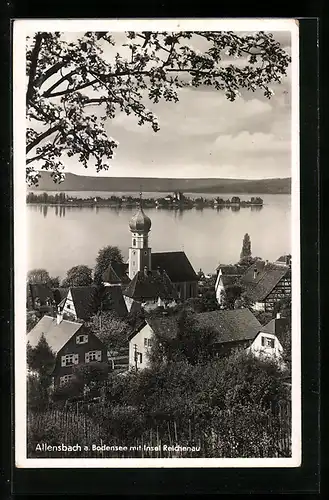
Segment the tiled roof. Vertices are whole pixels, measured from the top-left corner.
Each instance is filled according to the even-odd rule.
[[[119,283],[126,283],[130,281],[128,275],[127,277],[128,265],[127,263],[122,263],[114,261],[112,261],[102,276],[103,282],[114,284]]]
[[[249,267],[244,275],[240,278],[241,284],[245,287],[248,298],[253,301],[259,301],[264,300],[284,276],[291,272],[289,267],[284,265],[278,265],[261,261],[257,261]],[[256,271],[256,276],[254,272],[254,271]]]
[[[247,340],[253,340],[262,327],[259,322],[249,309],[245,308],[244,309],[226,310],[219,310],[197,314],[197,320],[201,326],[205,326],[213,329],[217,332],[216,339],[216,343],[222,343]]]
[[[139,301],[161,298],[164,299],[177,299],[178,297],[177,293],[170,279],[165,271],[151,271],[146,274],[143,272],[139,271],[124,291],[124,295]]]
[[[147,322],[155,333],[162,337],[166,338],[171,339],[175,338],[178,332],[177,315],[167,315],[169,316],[156,317],[147,319]]]
[[[237,283],[239,276],[233,275],[222,275],[221,278],[220,278],[224,286],[229,286]]]
[[[103,288],[100,292],[101,307],[102,311],[113,311],[120,317],[127,317],[128,311],[124,299],[122,292],[121,286],[108,286]]]
[[[99,306],[99,299],[97,291],[97,287],[93,286],[82,286],[78,287],[71,287],[70,289],[76,312],[78,318],[82,320],[86,320],[90,318],[97,310]]]
[[[276,335],[279,339],[281,341],[283,337],[289,334],[289,322],[288,318],[275,318],[271,320],[261,329],[262,334],[263,333],[270,333]]]
[[[58,325],[56,318],[45,315],[27,335],[27,340],[33,348],[37,345],[43,333],[49,346],[53,351],[55,355],[81,327],[83,323],[74,322],[63,320]]]
[[[231,275],[236,276],[242,276],[242,273],[243,275],[245,269],[243,266],[235,265],[221,265],[221,264],[217,267],[217,271],[221,270],[223,276],[227,276]]]
[[[156,268],[164,269],[173,283],[186,282],[194,282],[199,280],[189,260],[186,255],[183,251],[174,252],[168,252],[152,253],[151,257],[152,265],[152,269],[158,269]]]
[[[52,289],[56,305],[59,305],[67,296],[67,295],[69,288],[61,287],[53,289]]]
[[[249,309],[237,309],[235,310],[218,310],[210,312],[195,314],[195,320],[199,323],[200,327],[208,327],[213,329],[216,333],[215,343],[223,343],[249,340],[253,340],[262,328],[259,322]],[[175,338],[178,331],[177,315],[169,315],[150,318],[147,318],[147,322],[155,333],[163,337],[170,338]]]

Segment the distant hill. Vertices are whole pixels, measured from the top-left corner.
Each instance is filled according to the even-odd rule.
[[[239,179],[216,179],[210,178],[202,179],[137,178],[139,177],[93,177],[76,175],[71,173],[67,173],[64,181],[59,184],[54,183],[49,172],[42,172],[38,186],[31,188],[32,191],[97,191],[120,192],[138,192],[142,186],[143,192],[168,192],[181,191],[187,193],[210,193],[219,194],[224,193],[277,194],[290,194],[291,190],[291,178],[282,178],[251,180]]]

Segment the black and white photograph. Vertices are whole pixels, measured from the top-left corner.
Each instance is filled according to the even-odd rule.
[[[300,331],[298,56],[298,24],[294,19],[174,20],[39,20],[15,20],[13,44],[15,321],[15,454],[17,467],[299,467],[301,458]]]

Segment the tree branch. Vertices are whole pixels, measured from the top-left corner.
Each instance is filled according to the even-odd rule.
[[[35,39],[35,43],[32,51],[31,58],[31,62],[29,74],[29,78],[26,96],[26,103],[28,106],[28,104],[32,97],[33,91],[34,81],[36,73],[37,63],[38,57],[40,50],[43,37],[42,33],[37,33]]]
[[[60,128],[59,124],[55,126],[51,127],[48,130],[41,134],[36,137],[32,142],[27,145],[26,150],[26,155],[30,151],[44,139],[49,136],[56,131],[58,131]]]

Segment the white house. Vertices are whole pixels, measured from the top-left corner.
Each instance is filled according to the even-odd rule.
[[[215,292],[217,301],[219,305],[222,305],[223,297],[225,293],[225,288],[228,286],[233,285],[238,282],[239,278],[243,275],[243,268],[237,265],[219,265],[216,270],[217,270],[217,276],[215,284]]]
[[[148,357],[150,348],[152,344],[152,340],[154,333],[150,325],[146,321],[138,331],[130,336],[129,341],[129,369],[136,370],[136,371],[147,368],[149,365],[149,361]]]
[[[281,318],[280,313],[278,313],[275,319],[272,320],[260,330],[247,350],[256,356],[278,361],[281,365],[282,361],[282,357],[284,350],[282,343],[282,339],[290,334],[290,329],[288,325],[288,318]]]

